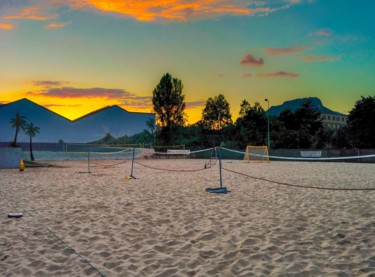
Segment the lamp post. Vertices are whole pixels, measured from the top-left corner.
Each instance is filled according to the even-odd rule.
[[[267,141],[268,151],[270,148],[270,126],[269,111],[269,101],[267,98],[263,101],[266,101],[268,103],[267,118]]]

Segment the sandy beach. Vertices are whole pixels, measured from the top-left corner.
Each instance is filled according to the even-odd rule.
[[[292,187],[253,178],[228,171],[232,170],[259,178],[308,187],[347,188],[375,188],[375,164],[300,162],[249,163],[242,161],[223,160],[223,183],[231,192],[225,195],[206,193],[206,187],[220,187],[218,163],[211,168],[204,169],[206,160],[182,159],[139,159],[135,165],[134,172],[135,179],[125,179],[130,174],[131,160],[118,165],[118,161],[96,161],[88,174],[87,161],[68,161],[50,162],[61,167],[27,168],[23,171],[0,169],[0,201],[1,213],[0,236],[0,276],[375,276],[375,191],[362,191],[328,190]],[[24,212],[20,219],[7,217],[9,212]]]

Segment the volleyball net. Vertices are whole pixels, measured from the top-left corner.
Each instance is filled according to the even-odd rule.
[[[216,168],[220,168],[220,181],[221,179],[221,170],[233,174],[247,178],[261,180],[271,183],[285,186],[318,189],[341,190],[332,187],[306,186],[262,178],[250,175],[247,171],[236,167],[230,166],[231,162],[225,163],[223,167],[220,160],[236,160],[245,163],[248,155],[256,156],[256,160],[265,160],[276,161],[299,162],[358,162],[375,163],[375,150],[347,150],[343,151],[333,150],[303,150],[297,149],[289,150],[278,150],[264,151],[264,147],[258,148],[246,148],[243,151],[224,147],[217,147],[201,149],[187,149],[184,145],[172,146],[167,146],[152,148],[142,148],[137,145],[114,146],[102,145],[77,144],[75,145],[69,145],[66,152],[63,152],[65,160],[87,160],[87,172],[86,165],[81,163],[72,165],[80,167],[84,170],[78,173],[89,173],[104,174],[106,168],[117,168],[115,172],[130,173],[129,177],[135,179],[135,176],[141,175],[142,168],[158,171],[189,172],[196,172]],[[168,159],[180,159],[182,160],[170,163],[158,162],[158,159]],[[181,159],[196,159],[198,161],[193,163],[185,162]],[[366,189],[348,188],[344,190],[364,190]],[[260,167],[269,167],[268,162]],[[365,190],[375,190],[374,188]],[[250,167],[254,165],[249,164]]]
[[[207,159],[211,157],[213,149],[218,148],[190,149],[184,145],[156,146],[153,148],[146,147],[142,144],[118,144],[114,145],[100,144],[71,143],[64,146],[65,156],[61,159],[85,159],[88,151],[93,159],[131,159],[133,149],[135,149],[135,159],[152,158],[179,158],[202,159]],[[375,149],[353,149],[331,150],[276,149],[269,150],[262,146],[247,146],[244,150],[232,149],[224,147],[220,147],[222,159],[244,160],[251,161],[315,161],[348,162],[375,162]]]
[[[79,143],[65,143],[59,151],[53,150],[34,151],[35,160],[83,160],[87,159],[89,154],[92,160],[98,159],[128,160],[133,158],[133,148],[134,150],[134,158],[139,159],[156,158],[154,159],[170,158],[181,159],[179,158],[200,159],[215,159],[215,149],[220,149],[222,159],[254,161],[305,161],[338,162],[356,162],[375,163],[375,149],[351,149],[329,150],[280,149],[267,149],[266,146],[249,146],[244,149],[232,149],[224,147],[203,148],[199,149],[195,148],[190,149],[184,145],[156,146],[151,148],[150,145],[138,144],[101,144]],[[29,153],[24,151],[24,159],[27,160]]]

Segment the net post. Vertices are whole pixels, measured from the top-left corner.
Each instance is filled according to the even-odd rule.
[[[131,172],[130,176],[126,176],[125,179],[136,179],[136,178],[133,174],[134,165],[135,151],[135,147],[133,147],[132,160],[131,168]]]
[[[216,188],[206,188],[206,192],[212,193],[225,194],[231,191],[227,190],[227,188],[222,186],[222,163],[221,158],[220,147],[215,147],[215,152],[219,161],[219,167],[220,183],[220,187]]]
[[[88,151],[88,173],[91,173],[90,168],[90,151]]]
[[[221,154],[219,146],[218,148],[217,154],[219,161],[219,168],[220,182],[220,186],[221,190],[223,188],[222,185],[222,167]]]

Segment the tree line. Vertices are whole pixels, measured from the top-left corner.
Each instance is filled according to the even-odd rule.
[[[196,149],[217,146],[223,146],[235,149],[242,149],[249,145],[267,145],[267,123],[270,127],[270,147],[274,149],[278,148],[291,149],[323,149],[346,148],[375,148],[375,96],[362,97],[357,101],[348,116],[347,126],[334,130],[323,126],[321,119],[321,113],[313,108],[311,101],[307,100],[295,111],[285,110],[276,117],[272,116],[268,117],[266,112],[257,101],[252,106],[249,101],[245,99],[241,102],[240,110],[237,120],[233,123],[229,103],[221,93],[217,96],[208,98],[203,109],[201,120],[191,125],[186,125],[185,100],[182,81],[166,73],[154,89],[152,98],[153,108],[156,115],[156,130],[154,122],[147,122],[153,137],[155,136],[157,145],[163,145],[167,146],[184,144],[189,148]]]
[[[166,73],[154,89],[152,97],[153,109],[156,115],[156,120],[150,119],[146,122],[147,130],[133,136],[126,136],[115,138],[108,134],[102,139],[94,143],[119,144],[143,144],[147,143],[154,146],[161,146],[184,145],[190,149],[200,149],[218,146],[222,146],[234,149],[243,149],[248,145],[258,146],[267,144],[268,123],[270,127],[270,149],[328,149],[351,148],[375,148],[375,96],[361,97],[355,104],[348,116],[347,126],[334,130],[323,126],[320,112],[314,109],[311,102],[307,100],[296,111],[286,110],[276,117],[272,116],[269,117],[258,101],[251,105],[249,101],[245,99],[241,102],[238,118],[233,122],[229,103],[222,94],[207,99],[200,120],[194,124],[187,125],[187,116],[185,112],[186,107],[182,81]],[[15,130],[15,136],[12,145],[17,147],[17,137],[20,130],[24,130],[30,138],[30,159],[34,160],[32,149],[32,139],[41,130],[31,122],[27,123],[26,118],[18,113],[9,122]]]

